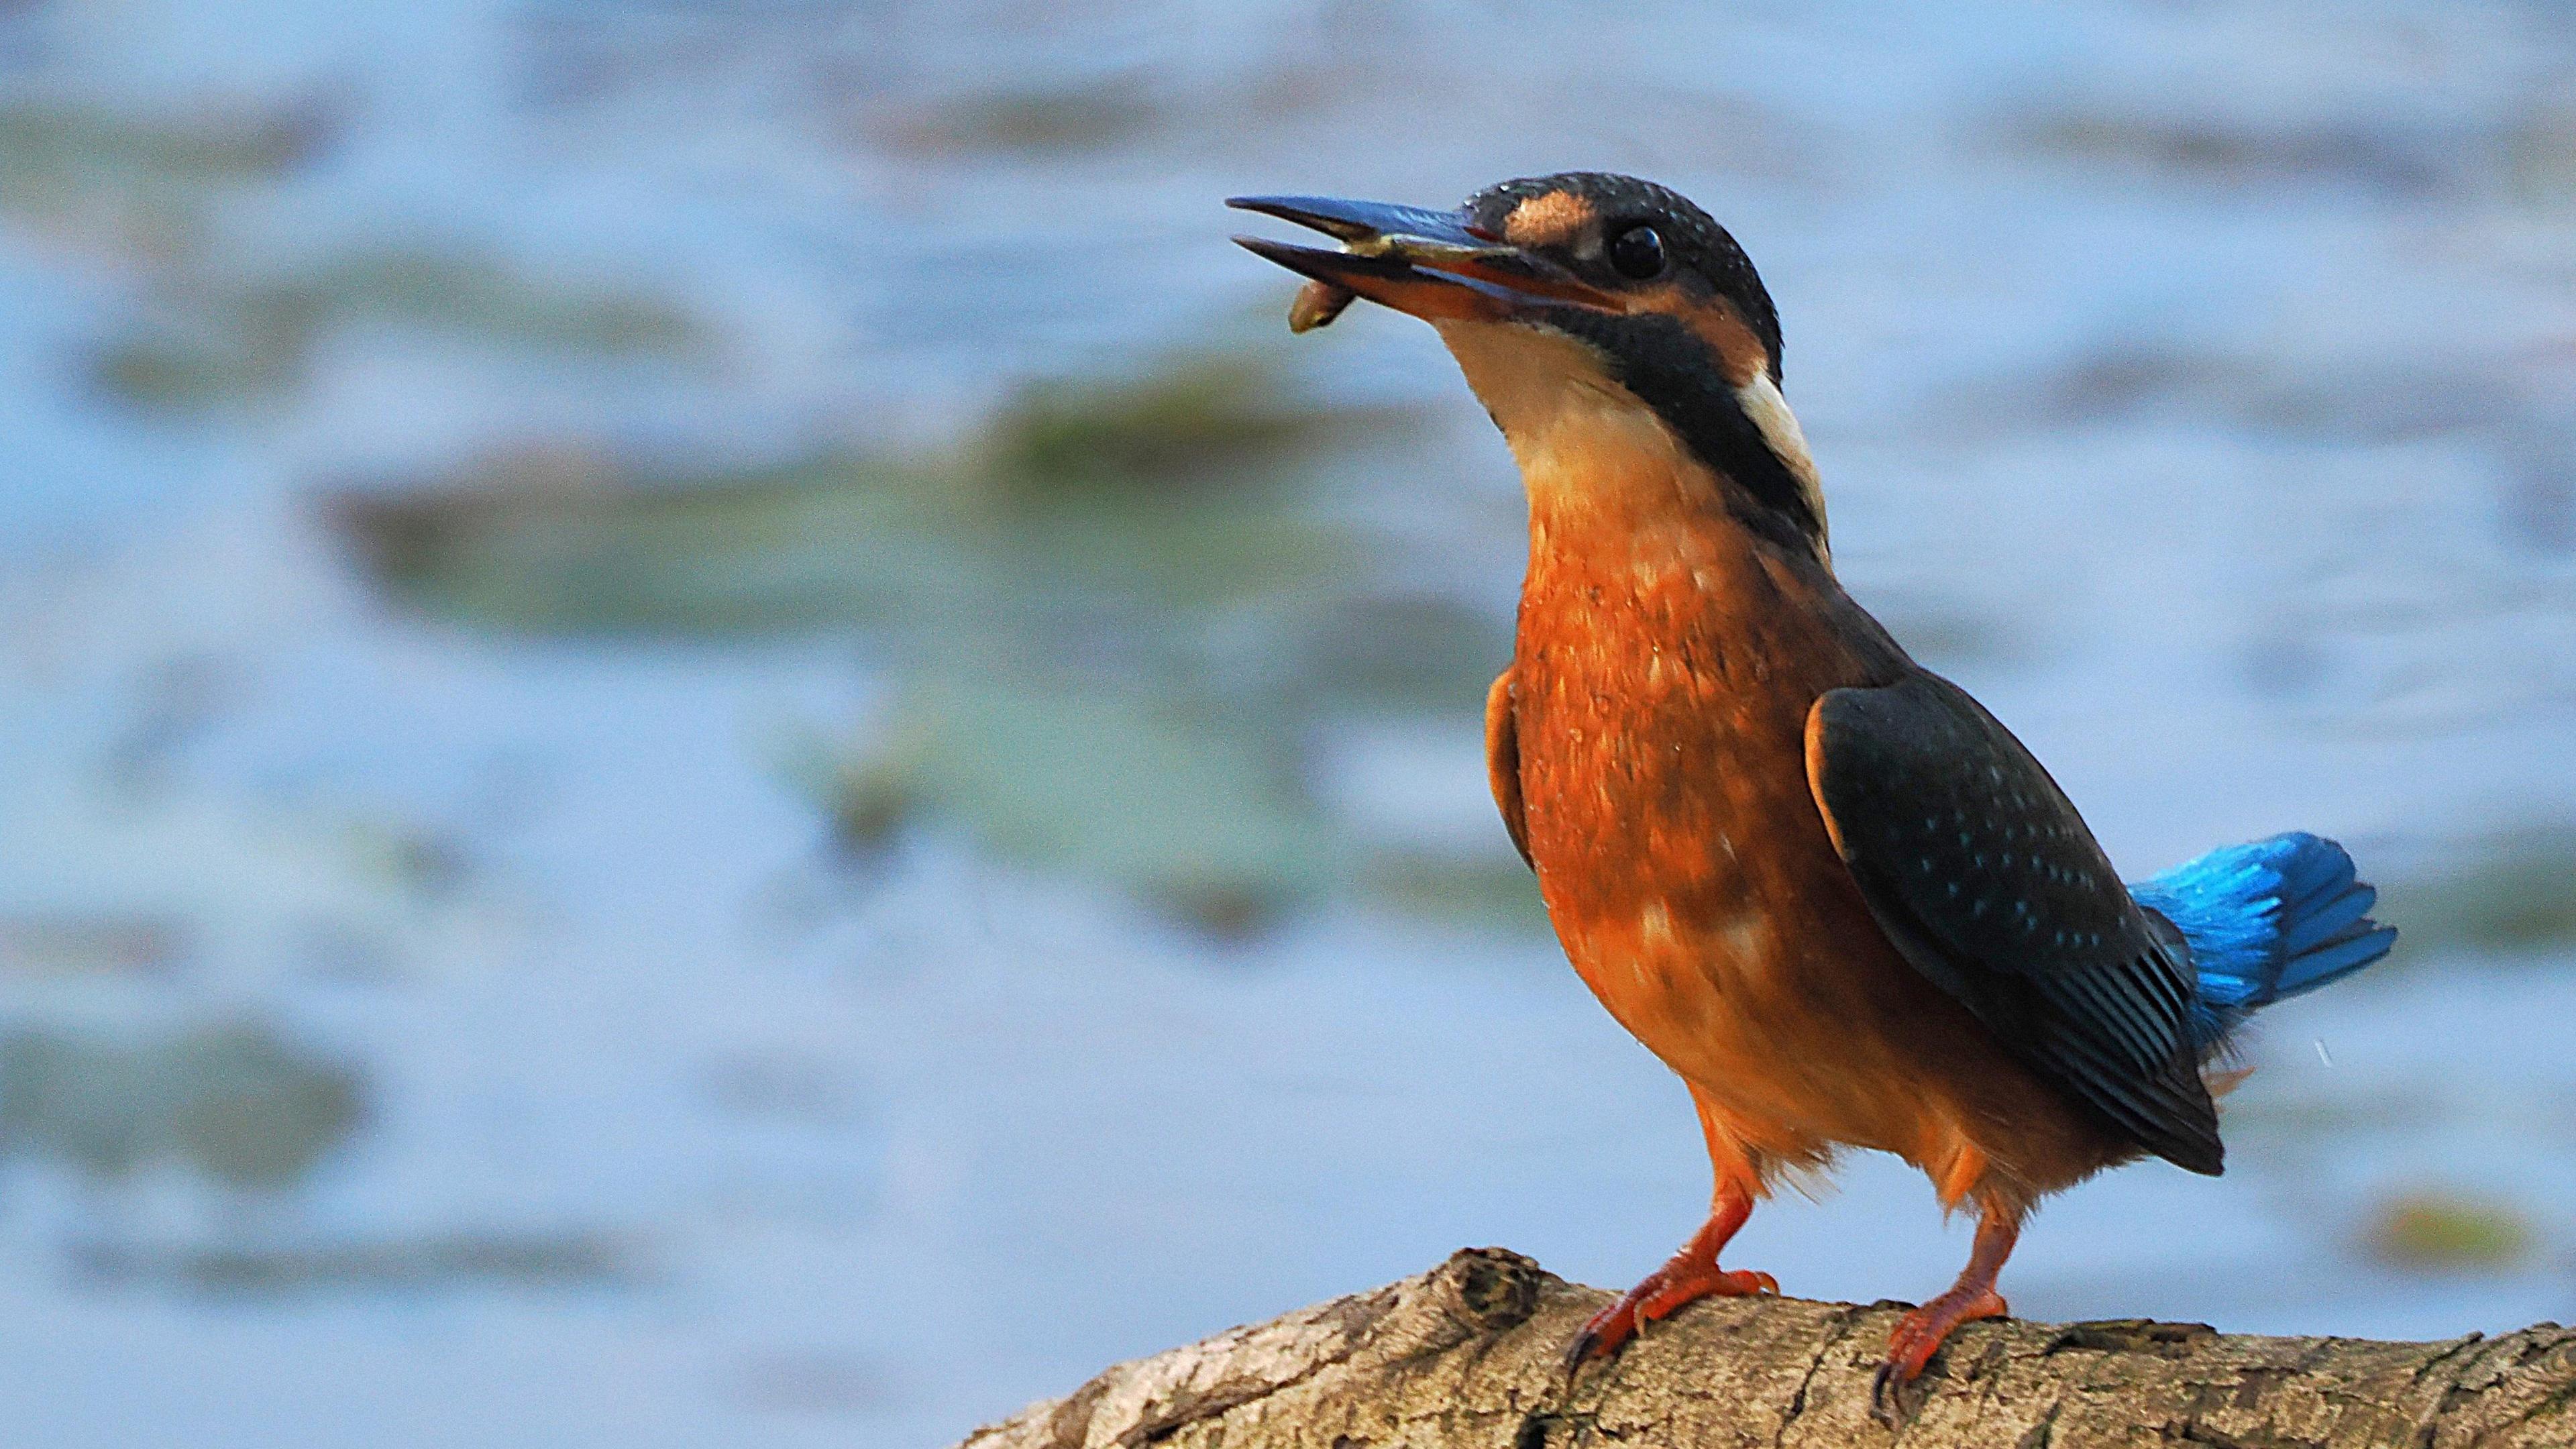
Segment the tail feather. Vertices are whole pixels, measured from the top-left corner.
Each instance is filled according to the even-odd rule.
[[[2282,950],[2290,958],[2327,944],[2362,920],[2376,900],[2376,889],[2358,881],[2354,862],[2339,846],[2302,832],[2273,839],[2296,842],[2283,874]]]
[[[2179,930],[2190,951],[2199,989],[2192,1020],[2193,1044],[2204,1054],[2211,1052],[2253,1011],[2349,975],[2386,955],[2397,933],[2367,916],[2378,896],[2374,888],[2358,880],[2355,864],[2339,844],[2305,832],[2291,832],[2248,844],[2223,847],[2131,887],[2137,902],[2161,914]]]
[[[2283,908],[2283,920],[2296,923],[2283,932],[2283,951],[2292,956],[2323,946],[2348,931],[2364,918],[2376,900],[2377,891],[2369,886],[2357,884],[2338,895],[2315,904],[2288,903]]]

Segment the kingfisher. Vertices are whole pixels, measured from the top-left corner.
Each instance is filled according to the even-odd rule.
[[[1928,1174],[1944,1212],[1974,1209],[1974,1245],[1954,1285],[1899,1319],[1873,1384],[1873,1411],[1894,1423],[1907,1391],[1955,1327],[2008,1312],[1996,1279],[2036,1203],[2105,1169],[2152,1156],[2209,1176],[2224,1167],[2215,1095],[2233,1084],[2229,1039],[2257,1009],[2347,976],[2387,954],[2396,933],[2368,916],[2376,898],[2341,845],[2302,831],[2220,848],[2140,883],[2125,884],[2070,799],[2030,751],[1965,690],[1918,664],[1836,579],[1817,464],[1782,391],[1782,332],[1772,297],[1734,236],[1681,194],[1630,176],[1577,172],[1505,181],[1448,210],[1305,196],[1240,197],[1228,204],[1323,232],[1338,248],[1237,237],[1243,247],[1308,279],[1289,317],[1304,332],[1361,298],[1430,321],[1510,447],[1525,485],[1530,543],[1512,656],[1485,698],[1491,791],[1574,969],[1609,1012],[1686,1083],[1715,1173],[1709,1217],[1675,1255],[1580,1329],[1568,1365],[1611,1356],[1647,1325],[1702,1297],[1777,1293],[1771,1274],[1719,1265],[1727,1243],[1771,1190],[1856,1148],[1893,1153]]]

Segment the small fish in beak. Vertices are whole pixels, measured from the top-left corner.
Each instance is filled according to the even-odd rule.
[[[1329,325],[1357,298],[1357,294],[1336,284],[1320,280],[1310,280],[1295,294],[1288,316],[1289,329],[1296,335]]]

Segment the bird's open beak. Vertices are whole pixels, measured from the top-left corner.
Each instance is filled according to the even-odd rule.
[[[1340,251],[1291,245],[1254,237],[1235,237],[1244,248],[1341,293],[1362,297],[1427,320],[1504,320],[1543,306],[1573,304],[1618,311],[1619,302],[1557,265],[1473,226],[1462,213],[1330,197],[1231,197],[1228,206],[1274,216],[1328,234],[1344,244]],[[1300,330],[1329,320],[1348,296],[1301,299],[1291,322]]]

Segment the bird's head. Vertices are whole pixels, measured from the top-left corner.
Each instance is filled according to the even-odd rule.
[[[1313,279],[1291,318],[1298,330],[1327,322],[1355,296],[1432,321],[1515,452],[1534,503],[1635,518],[1669,506],[1723,508],[1772,541],[1825,556],[1825,514],[1816,472],[1801,431],[1781,392],[1781,338],[1774,303],[1734,237],[1689,200],[1657,184],[1609,173],[1569,173],[1500,183],[1450,211],[1305,196],[1235,198],[1228,204],[1311,227],[1340,241],[1341,251],[1237,237],[1248,250]]]

